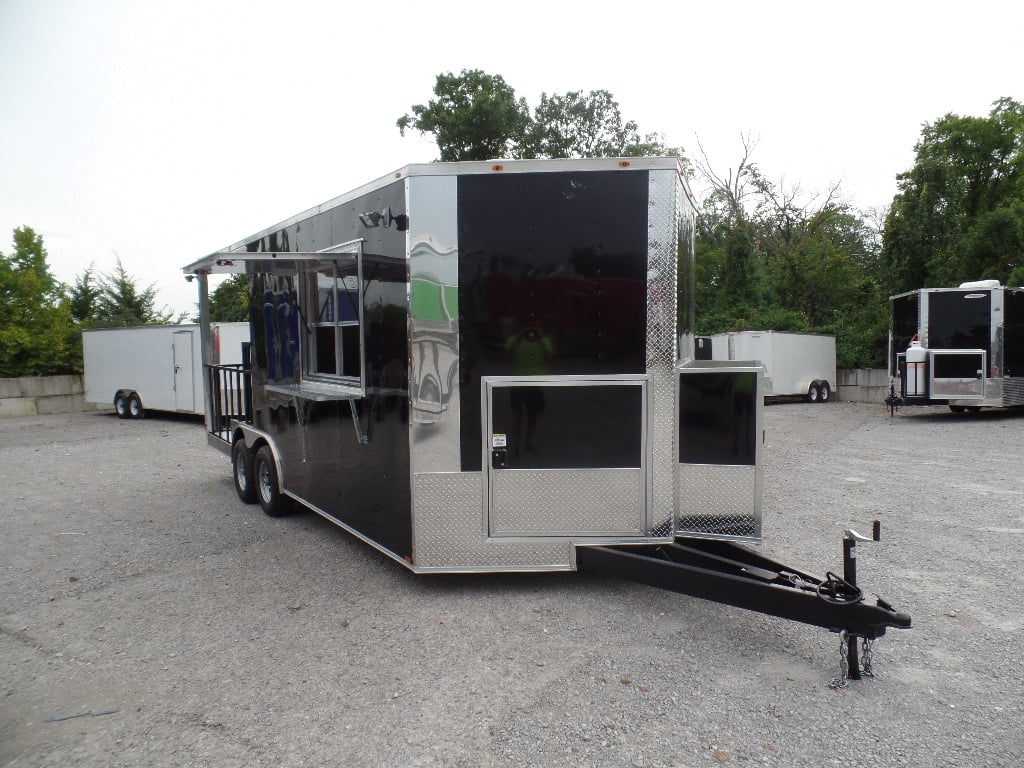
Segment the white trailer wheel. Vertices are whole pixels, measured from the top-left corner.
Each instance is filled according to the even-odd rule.
[[[127,398],[120,392],[115,395],[113,402],[115,411],[119,419],[126,419],[130,417]]]
[[[830,385],[826,382],[823,382],[819,387],[819,402],[826,403],[830,399],[831,391]]]
[[[812,383],[808,389],[807,396],[807,400],[812,403],[818,402],[819,398],[819,390],[816,384]]]
[[[128,399],[128,411],[131,418],[136,419],[143,419],[145,416],[145,411],[141,399],[136,393],[132,393]]]

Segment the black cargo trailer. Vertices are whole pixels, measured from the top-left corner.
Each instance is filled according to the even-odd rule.
[[[985,407],[1006,407],[1024,405],[1024,288],[1002,286],[995,279],[963,283],[956,288],[919,289],[890,297],[889,375],[893,382],[894,392],[903,405],[943,404],[957,412]]]
[[[644,579],[656,570],[659,585],[716,600],[708,584],[754,582],[767,596],[733,604],[843,629],[812,606],[854,602],[835,581],[820,582],[753,556],[734,543],[761,539],[763,369],[753,364],[698,362],[676,339],[691,338],[695,203],[677,162],[670,158],[433,163],[405,168],[250,236],[184,268],[200,285],[200,310],[207,323],[207,275],[216,272],[248,274],[252,331],[251,358],[244,367],[209,366],[208,439],[232,457],[237,492],[275,515],[297,500],[417,573],[593,569]],[[850,631],[872,638],[910,621],[886,608],[873,607]],[[719,548],[695,565],[674,543],[679,537],[711,541]],[[224,389],[247,391],[232,413],[219,407]]]

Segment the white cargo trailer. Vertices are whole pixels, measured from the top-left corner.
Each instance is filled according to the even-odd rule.
[[[203,415],[204,411],[204,372],[199,324],[182,324],[87,330],[83,332],[84,383],[86,403],[112,404],[120,418],[142,418],[146,409]],[[241,366],[243,359],[243,347],[250,339],[248,322],[211,324],[213,357],[208,363]]]
[[[804,397],[811,402],[827,402],[831,397],[836,383],[836,364],[835,337],[826,335],[769,331],[732,332],[697,338],[696,343],[697,356],[700,360],[702,350],[707,359],[718,361],[758,361],[764,366],[763,391],[766,398],[781,397]],[[707,356],[707,347],[710,342],[710,357]]]

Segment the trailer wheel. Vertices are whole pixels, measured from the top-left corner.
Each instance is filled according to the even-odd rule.
[[[819,390],[818,386],[814,382],[808,387],[807,400],[813,404],[819,400]]]
[[[141,399],[136,393],[132,393],[128,399],[128,411],[132,419],[141,419],[145,418],[145,411]]]
[[[234,487],[238,496],[244,503],[251,504],[257,502],[257,494],[253,471],[253,458],[243,440],[239,439],[232,444],[231,455]]]
[[[114,395],[113,403],[116,413],[119,419],[126,419],[130,417],[127,399],[120,391]]]
[[[960,414],[964,413],[966,409],[965,406],[955,405],[949,405],[949,410],[956,414]]]
[[[289,501],[281,492],[273,454],[269,446],[263,444],[257,452],[254,461],[254,476],[258,500],[264,512],[269,516],[276,517],[287,514],[290,510],[291,505]]]
[[[826,382],[823,382],[819,387],[819,396],[818,400],[822,403],[826,403],[830,399],[831,391],[830,385]]]

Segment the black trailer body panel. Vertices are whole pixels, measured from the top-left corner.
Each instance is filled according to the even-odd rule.
[[[1008,288],[1005,293],[1004,304],[1004,315],[1003,338],[1004,354],[1003,358],[1004,376],[1024,380],[1024,288],[1012,289]]]
[[[569,174],[541,173],[461,177],[458,182],[459,300],[459,339],[461,374],[461,463],[463,472],[481,470],[481,378],[487,376],[644,374],[645,367],[647,257],[648,173],[607,171]]]
[[[323,353],[322,338],[307,333],[316,320],[311,307],[302,305],[303,276],[317,268],[258,264],[250,282],[253,341],[253,426],[272,436],[279,455],[284,491],[312,504],[323,514],[335,518],[402,559],[412,555],[411,497],[409,465],[408,410],[407,266],[401,216],[406,216],[404,185],[400,181],[246,243],[246,251],[276,253],[284,260],[287,251],[313,252],[362,237],[362,291],[338,289],[332,309],[339,323],[352,323],[360,317],[353,298],[362,295],[362,323],[340,325],[344,345],[339,368],[347,373],[361,366],[353,334],[361,334],[366,398],[321,400],[295,396],[277,389],[302,382],[309,346]],[[388,210],[395,219],[390,226],[366,226],[359,216]]]
[[[909,347],[912,339],[918,336],[921,328],[920,317],[920,293],[916,291],[911,293],[892,298],[890,312],[891,335],[889,361],[889,377],[896,377],[899,373],[898,361],[896,355]]]
[[[927,344],[930,349],[942,349],[957,350],[980,349],[985,351],[988,360],[992,360],[992,290],[950,290],[931,292],[928,298]],[[973,376],[975,371],[964,368],[964,358],[957,357],[943,363],[947,366],[945,371],[936,371],[936,377]]]

